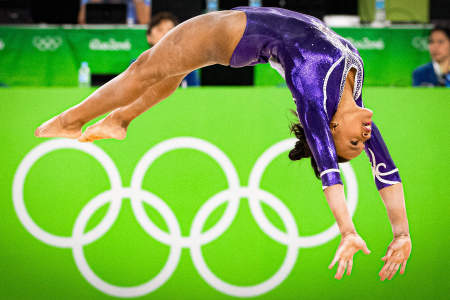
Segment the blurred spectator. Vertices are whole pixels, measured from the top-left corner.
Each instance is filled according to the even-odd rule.
[[[148,24],[150,20],[151,12],[151,0],[80,0],[80,8],[78,16],[78,24],[86,24],[86,4],[120,4],[126,4],[127,10],[127,24]]]
[[[146,35],[148,43],[150,47],[154,46],[159,40],[161,40],[164,35],[178,24],[178,20],[172,13],[168,12],[160,12],[152,17],[151,21],[148,24]]]
[[[413,75],[413,86],[445,86],[450,87],[450,31],[448,28],[440,27],[436,27],[430,32],[429,41],[429,49],[432,61],[429,63],[421,66],[414,70]]]
[[[162,39],[164,35],[178,24],[178,20],[172,13],[168,12],[160,12],[152,17],[151,21],[149,22],[146,35],[150,48]],[[181,84],[183,87],[188,86],[200,86],[199,70],[195,70],[188,74],[183,80]]]

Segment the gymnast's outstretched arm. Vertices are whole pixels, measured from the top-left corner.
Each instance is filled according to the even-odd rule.
[[[350,214],[347,207],[345,200],[344,188],[342,184],[336,184],[326,188],[324,191],[329,206],[333,213],[341,233],[341,240],[335,255],[329,267],[330,270],[338,262],[338,267],[335,276],[336,279],[341,279],[347,269],[347,275],[351,275],[353,264],[353,256],[361,249],[366,255],[371,253],[365,242],[357,233]]]
[[[347,275],[350,275],[353,267],[353,257],[360,249],[366,254],[371,253],[365,242],[359,235],[356,230],[346,204],[345,199],[344,187],[340,177],[336,151],[332,136],[323,106],[321,105],[322,101],[317,100],[318,95],[310,92],[315,90],[308,85],[303,83],[304,93],[298,91],[293,83],[296,78],[291,78],[287,77],[287,82],[296,101],[298,115],[304,130],[307,141],[319,169],[323,190],[329,206],[336,220],[341,236],[341,240],[334,257],[329,267],[331,269],[336,264],[338,265],[335,277],[337,279],[341,279],[347,269]],[[293,74],[296,72],[285,72],[288,74]]]
[[[393,234],[393,239],[388,247],[387,252],[383,259],[385,263],[379,274],[381,280],[392,279],[401,265],[400,273],[403,274],[412,249],[405,203],[403,188],[397,167],[395,165],[390,155],[386,145],[377,126],[372,122],[372,133],[371,137],[365,144],[365,150],[371,163],[375,182],[386,208],[391,225]]]
[[[387,253],[382,259],[385,263],[379,274],[381,280],[392,279],[392,278],[401,266],[400,274],[403,274],[405,270],[406,264],[411,252],[412,247],[410,238],[408,221],[407,217],[402,183],[396,183],[396,184],[385,187],[379,191],[385,205],[392,229],[394,237],[387,249]]]

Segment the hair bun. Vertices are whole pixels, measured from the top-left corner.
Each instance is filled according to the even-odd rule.
[[[294,161],[302,159],[302,158],[311,157],[311,165],[317,178],[320,179],[319,171],[318,168],[308,144],[303,128],[300,123],[293,123],[290,127],[290,131],[295,134],[295,135],[298,140],[295,145],[294,149],[289,152],[289,159]]]
[[[292,149],[289,153],[289,158],[292,160],[299,160],[306,157],[310,157],[311,155],[311,153],[307,144],[305,145],[306,140],[298,140],[295,145],[294,149]]]

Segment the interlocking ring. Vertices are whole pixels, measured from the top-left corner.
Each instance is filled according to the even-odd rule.
[[[300,237],[297,225],[293,216],[285,204],[274,195],[260,188],[260,180],[266,168],[274,158],[294,146],[296,139],[287,139],[272,146],[259,157],[251,171],[248,188],[240,186],[238,174],[230,159],[219,148],[208,142],[194,137],[179,137],[164,141],[151,148],[138,163],[133,174],[130,187],[123,187],[119,173],[110,157],[95,144],[84,144],[65,139],[57,139],[42,143],[30,151],[21,162],[14,177],[13,186],[13,197],[14,207],[19,219],[27,230],[38,239],[45,243],[56,247],[71,248],[77,267],[88,282],[103,293],[119,297],[138,297],[155,291],[170,278],[178,264],[182,248],[189,248],[193,262],[201,277],[211,286],[222,293],[239,297],[253,297],[269,292],[283,282],[290,273],[296,262],[299,248],[317,246],[327,242],[337,236],[339,232],[336,224],[324,232],[312,236]],[[39,158],[55,150],[67,148],[80,150],[92,156],[104,166],[111,184],[111,189],[104,192],[94,198],[82,209],[75,222],[71,237],[62,237],[51,234],[38,227],[27,212],[23,197],[23,188],[28,171]],[[93,272],[84,255],[83,246],[96,241],[109,230],[117,218],[124,198],[131,198],[131,206],[138,222],[147,233],[158,241],[170,247],[169,257],[160,273],[146,283],[131,287],[119,287],[106,282]],[[228,189],[217,193],[205,202],[194,218],[189,236],[182,236],[179,223],[175,215],[167,204],[153,193],[142,189],[142,181],[151,164],[162,155],[170,151],[185,148],[201,151],[213,158],[220,166],[224,172],[228,183]],[[261,230],[274,240],[287,246],[287,254],[281,266],[273,276],[261,283],[250,286],[238,286],[227,283],[214,274],[208,267],[202,255],[201,247],[216,239],[228,229],[236,216],[241,198],[248,198],[251,212]],[[357,183],[350,163],[340,164],[348,186],[347,199],[352,216],[356,208],[357,198]],[[159,212],[168,226],[169,232],[164,232],[150,220],[143,207],[143,202],[151,206]],[[269,221],[262,210],[261,201],[277,212],[286,228],[286,232],[282,232]],[[227,208],[221,219],[209,231],[203,232],[204,224],[212,212],[227,201]],[[107,203],[111,204],[104,218],[95,228],[86,233],[84,231],[89,220],[96,211]]]
[[[62,42],[62,38],[59,36],[35,36],[32,41],[33,46],[37,48],[40,51],[54,51],[56,50],[61,46]]]

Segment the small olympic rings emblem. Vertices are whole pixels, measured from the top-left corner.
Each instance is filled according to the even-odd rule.
[[[44,37],[39,36],[35,36],[32,41],[33,46],[37,48],[40,51],[54,51],[58,49],[61,46],[62,42],[62,38],[59,36],[42,36]]]
[[[411,43],[413,47],[421,51],[427,51],[429,50],[428,45],[428,38],[426,37],[420,36],[416,36],[412,39]]]
[[[35,237],[46,244],[63,248],[71,248],[77,267],[88,282],[97,289],[107,294],[119,297],[138,297],[155,291],[169,279],[178,265],[182,248],[189,248],[194,265],[202,278],[211,286],[222,293],[239,297],[253,297],[269,292],[286,279],[296,262],[299,248],[306,247],[314,247],[325,243],[337,236],[339,232],[336,224],[323,232],[310,236],[300,236],[294,217],[284,203],[272,194],[260,188],[260,181],[266,168],[277,156],[293,147],[296,139],[288,139],[277,143],[265,151],[257,160],[251,172],[248,186],[240,186],[238,174],[230,159],[216,146],[201,139],[190,137],[176,137],[162,142],[151,148],[138,163],[133,174],[130,187],[123,187],[119,172],[111,158],[101,149],[93,144],[84,144],[65,139],[57,139],[42,143],[30,151],[21,162],[14,177],[13,186],[13,199],[15,211],[25,228]],[[23,190],[25,179],[30,169],[39,158],[52,151],[65,148],[76,149],[91,155],[102,164],[106,171],[111,184],[111,189],[96,196],[82,209],[76,220],[71,237],[56,236],[43,230],[31,218],[24,203]],[[93,272],[84,255],[83,246],[95,242],[109,230],[117,218],[124,198],[130,198],[133,212],[145,232],[161,243],[170,246],[170,253],[167,261],[158,275],[146,283],[137,286],[127,287],[116,286],[104,281]],[[170,151],[183,148],[194,149],[205,153],[215,160],[224,171],[228,184],[228,189],[219,192],[206,201],[195,216],[188,236],[182,236],[179,223],[175,215],[166,203],[153,193],[142,189],[142,181],[148,169],[157,158]],[[247,198],[252,215],[264,233],[279,243],[287,246],[287,254],[281,266],[273,276],[261,283],[251,286],[238,286],[227,283],[214,274],[208,267],[203,257],[201,247],[216,239],[226,231],[236,216],[241,198]],[[347,201],[350,213],[354,214],[357,202],[357,185],[355,175],[349,163],[340,165],[346,180],[347,188]],[[150,220],[143,207],[144,202],[158,211],[168,225],[168,233],[163,231]],[[271,207],[280,217],[287,232],[281,231],[270,222],[262,211],[261,202]],[[203,228],[208,217],[218,207],[227,201],[228,205],[221,219],[211,228],[204,232]],[[94,228],[85,233],[88,221],[97,210],[109,202],[109,207],[104,219]]]

